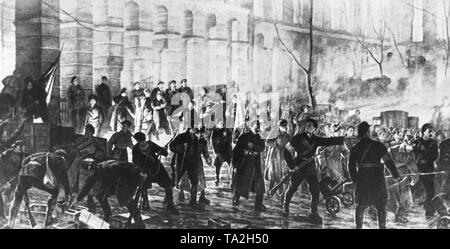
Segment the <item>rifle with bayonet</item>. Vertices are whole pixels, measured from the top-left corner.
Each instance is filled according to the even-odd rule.
[[[317,157],[321,155],[324,150],[322,150],[308,159],[304,160],[297,166],[285,175],[280,182],[276,185],[270,190],[269,191],[269,196],[273,196],[277,191],[283,187],[283,185],[288,183],[296,172],[297,172],[304,169],[305,167],[314,162]],[[309,150],[302,154],[304,155],[309,153]]]

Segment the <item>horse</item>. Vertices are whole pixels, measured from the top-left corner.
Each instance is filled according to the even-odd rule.
[[[28,189],[35,188],[44,191],[50,194],[47,205],[47,210],[44,227],[50,226],[54,221],[52,215],[57,203],[57,199],[60,193],[61,188],[63,188],[67,203],[70,203],[70,188],[67,173],[67,153],[63,150],[58,150],[53,153],[48,152],[36,153],[25,158],[22,163],[22,167],[17,177],[17,185],[14,192],[14,198],[11,205],[10,212],[9,223],[8,227],[12,229],[14,226],[19,210],[21,204],[24,198],[27,205],[28,205]]]

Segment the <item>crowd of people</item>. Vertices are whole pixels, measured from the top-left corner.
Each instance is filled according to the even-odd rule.
[[[137,223],[142,222],[135,197],[141,196],[143,200],[141,207],[143,211],[149,211],[148,190],[155,182],[165,190],[164,204],[169,214],[179,214],[174,202],[173,188],[179,188],[179,201],[185,201],[185,192],[190,194],[190,205],[194,207],[209,205],[210,201],[207,197],[204,163],[216,167],[216,185],[220,184],[221,168],[227,164],[232,168],[232,205],[238,207],[242,198],[248,198],[251,192],[255,193],[255,211],[265,213],[264,196],[290,172],[291,176],[282,195],[283,217],[289,217],[291,200],[302,184],[306,181],[311,198],[311,211],[308,217],[312,223],[323,224],[319,210],[320,193],[327,198],[329,188],[342,182],[353,182],[357,206],[355,213],[356,228],[362,228],[365,209],[375,207],[380,228],[386,228],[386,207],[394,213],[396,222],[408,222],[408,212],[412,205],[423,196],[421,187],[425,192],[423,204],[426,211],[426,218],[431,219],[437,211],[441,215],[448,215],[445,200],[446,192],[436,194],[435,182],[444,189],[448,188],[447,173],[437,172],[435,164],[448,168],[442,158],[446,153],[445,132],[435,131],[432,124],[425,124],[420,130],[375,126],[371,127],[360,119],[360,110],[344,120],[329,119],[314,112],[311,107],[294,105],[291,99],[282,99],[277,112],[272,112],[270,100],[263,103],[239,95],[237,91],[220,88],[212,94],[208,88],[201,88],[196,96],[186,80],[170,82],[167,88],[165,82],[159,82],[154,89],[143,89],[137,81],[130,93],[124,88],[113,98],[106,76],[102,78],[102,83],[96,87],[95,94],[88,96],[88,104],[84,104],[85,94],[78,77],[74,75],[67,93],[71,118],[74,127],[83,127],[83,136],[67,147],[46,156],[63,157],[66,161],[68,187],[63,187],[77,198],[70,205],[75,205],[87,198],[87,206],[93,211],[94,197],[100,202],[107,222],[113,216],[107,200],[114,193],[122,204],[127,207]],[[2,191],[16,185],[16,200],[12,206],[10,218],[16,215],[14,209],[24,196],[21,179],[42,176],[42,172],[23,170],[29,167],[44,167],[47,175],[56,170],[30,158],[22,167],[16,165],[24,156],[23,141],[10,142],[16,138],[19,131],[3,144],[6,148],[0,157],[1,164],[9,167],[8,175],[19,175],[16,182],[6,178],[0,182]],[[41,92],[28,78],[26,86],[30,93],[22,95],[22,104],[25,120],[40,118],[47,123],[46,106]],[[104,148],[95,137],[103,137],[109,130],[112,134]],[[164,147],[156,143],[162,135],[172,136],[171,140]],[[171,174],[166,170],[161,157],[170,157]],[[111,189],[114,184],[118,184],[125,189],[116,188],[115,192]],[[4,212],[0,212],[0,220],[5,221]],[[132,150],[132,158],[129,158],[128,148]],[[92,188],[98,183],[103,187]],[[133,188],[139,195],[133,195]],[[212,158],[209,148],[213,150]]]

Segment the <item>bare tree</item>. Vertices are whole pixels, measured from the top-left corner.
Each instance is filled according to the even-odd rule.
[[[370,44],[366,41],[366,36],[363,31],[361,35],[353,33],[355,39],[365,51],[369,54],[372,59],[378,66],[381,78],[385,77],[384,76],[383,64],[385,57],[386,44],[385,46],[386,39],[386,35],[387,25],[384,19],[381,30],[377,30],[374,23],[373,18],[371,18],[371,25],[376,38],[376,43]],[[379,56],[375,56],[375,50],[378,50]]]
[[[396,36],[393,30],[388,26],[387,27],[391,35],[393,42],[395,48],[400,58],[402,64],[411,74],[413,71],[413,65],[411,56],[412,54],[411,52],[413,43],[414,25],[415,15],[415,11],[411,11],[410,28],[410,35],[409,40],[407,45],[408,49],[408,51],[405,55],[401,50],[400,52],[400,46]],[[414,8],[415,7],[414,2],[414,0],[409,0],[408,5],[413,7]]]
[[[313,81],[314,51],[314,43],[313,36],[314,38],[313,29],[313,14],[314,9],[313,0],[309,0],[309,16],[308,20],[309,32],[309,52],[308,56],[309,60],[308,65],[306,66],[302,64],[299,58],[297,58],[293,51],[294,49],[289,48],[283,40],[280,34],[280,32],[276,22],[274,22],[274,26],[277,34],[278,39],[283,47],[285,52],[289,55],[298,67],[302,70],[306,77],[306,85],[309,97],[309,100],[313,111],[316,109],[317,103],[315,96],[313,85]],[[301,17],[297,16],[298,22],[300,26],[302,22]],[[301,8],[301,2],[298,0],[299,8]]]

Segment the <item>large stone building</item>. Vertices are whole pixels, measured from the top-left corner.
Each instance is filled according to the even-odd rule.
[[[130,87],[132,82],[139,81],[149,84],[153,82],[187,79],[193,85],[215,85],[235,81],[243,89],[259,91],[266,87],[279,90],[284,89],[301,89],[305,80],[304,74],[285,51],[275,31],[274,23],[278,24],[282,39],[303,64],[307,65],[308,53],[308,39],[309,0],[92,0],[0,0],[1,22],[1,78],[12,73],[16,66],[36,78],[49,66],[62,47],[59,76],[55,93],[64,96],[72,75],[79,75],[84,88],[91,90],[100,82],[101,76],[108,76],[115,94],[123,87]],[[407,8],[397,1],[377,0],[314,0],[315,81],[331,84],[339,77],[374,77],[377,73],[377,66],[366,51],[356,42],[354,35],[364,38],[369,47],[378,43],[374,30],[380,32],[385,21],[401,43],[422,32],[422,38],[426,40],[436,36],[437,24],[429,15],[422,15],[420,21],[411,20],[415,8]],[[434,6],[429,0],[410,0],[420,3],[422,7]],[[388,48],[384,52],[393,54],[392,43],[386,34]],[[399,71],[394,67],[390,67],[392,71]],[[375,55],[380,56],[374,48]]]

